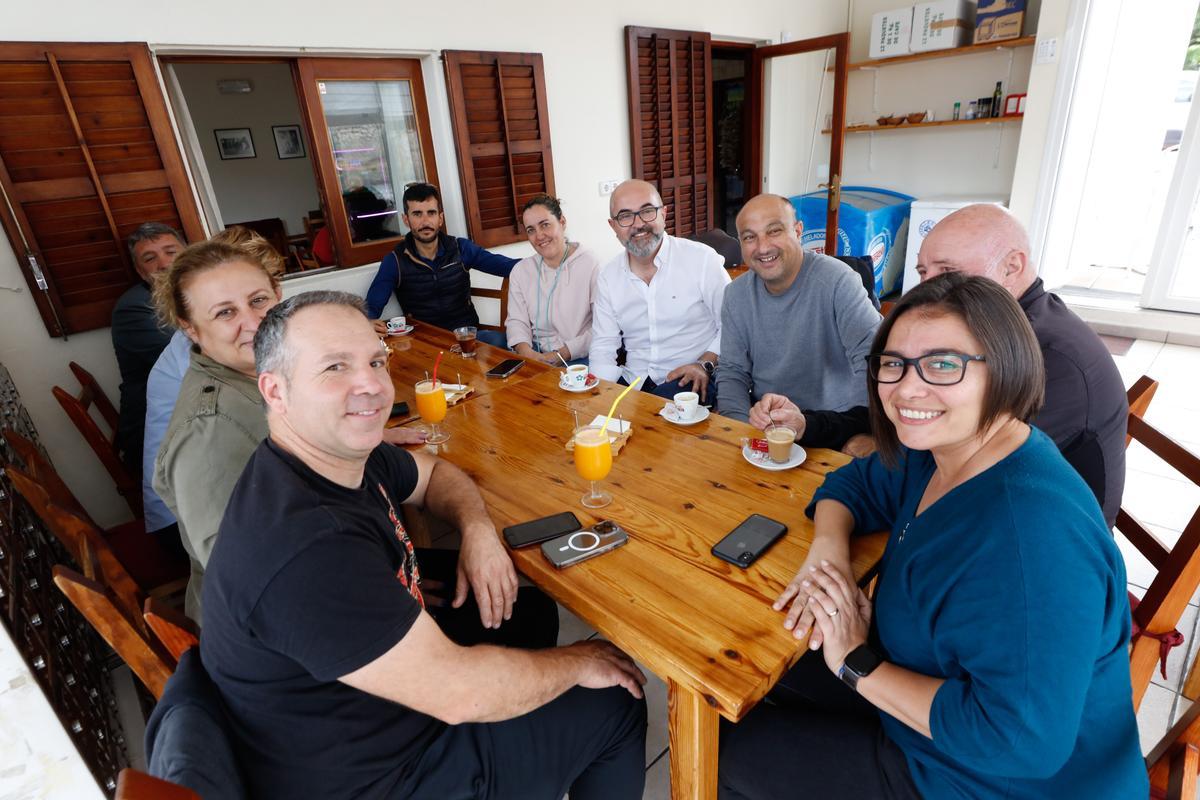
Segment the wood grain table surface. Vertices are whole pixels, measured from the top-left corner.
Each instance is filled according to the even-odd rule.
[[[621,404],[621,414],[634,425],[632,438],[615,458],[612,471],[602,484],[615,498],[610,506],[593,512],[579,504],[588,484],[576,475],[571,453],[564,448],[574,428],[574,410],[583,424],[605,411],[623,387],[603,380],[595,389],[575,395],[558,388],[558,370],[545,369],[451,407],[442,427],[452,435],[447,444],[427,448],[467,471],[479,485],[497,528],[570,509],[586,525],[608,517],[630,532],[627,546],[562,571],[550,566],[537,546],[512,552],[520,572],[668,683],[673,797],[716,797],[718,714],[734,721],[741,719],[803,653],[805,642],[794,640],[770,604],[795,573],[806,554],[814,529],[802,512],[827,473],[850,460],[837,452],[813,449],[799,468],[772,473],[742,459],[743,438],[761,434],[750,426],[715,414],[688,427],[674,425],[657,415],[665,400],[634,390]],[[711,556],[711,547],[753,512],[786,523],[789,533],[747,570]],[[856,537],[851,549],[855,575],[861,580],[879,562],[887,536]]]

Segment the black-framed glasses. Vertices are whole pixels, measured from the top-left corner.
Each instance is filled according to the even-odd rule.
[[[637,211],[624,210],[615,215],[613,218],[620,227],[629,227],[634,223],[635,217],[640,219],[645,222],[651,222],[655,220],[662,209],[661,206],[647,205]]]
[[[932,385],[946,386],[958,384],[963,380],[968,363],[973,361],[986,362],[985,356],[946,351],[930,353],[918,357],[910,358],[889,352],[869,354],[866,358],[870,376],[877,382],[883,384],[899,383],[904,377],[910,365],[914,367],[919,377],[925,382]]]

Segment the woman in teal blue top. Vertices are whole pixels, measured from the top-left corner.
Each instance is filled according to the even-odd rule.
[[[815,653],[805,656],[772,697],[726,733],[720,764],[721,794],[725,798],[812,797],[1146,798],[1149,790],[1132,703],[1128,656],[1130,618],[1123,562],[1092,493],[1044,434],[1025,423],[1041,405],[1044,382],[1040,351],[1026,319],[1008,293],[988,279],[949,274],[922,284],[903,297],[880,328],[868,360],[870,411],[880,451],[831,473],[807,510],[816,524],[809,557],[774,606],[786,612],[784,624],[823,656],[825,685],[812,680]],[[874,604],[849,580],[849,536],[890,528]]]

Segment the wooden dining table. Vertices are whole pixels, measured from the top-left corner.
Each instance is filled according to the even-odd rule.
[[[714,414],[696,424],[680,427],[659,416],[665,400],[634,390],[620,405],[621,415],[632,424],[632,433],[602,485],[614,498],[610,506],[592,512],[579,503],[588,483],[577,476],[567,444],[578,420],[583,424],[606,411],[623,387],[606,381],[583,393],[570,393],[558,387],[559,372],[549,369],[491,390],[450,409],[443,425],[451,440],[429,450],[466,470],[479,486],[497,528],[570,510],[586,525],[611,518],[629,533],[629,543],[612,552],[561,570],[551,567],[538,546],[512,551],[517,568],[544,591],[667,682],[672,798],[713,798],[717,795],[718,717],[740,721],[804,652],[807,645],[782,627],[783,615],[770,606],[804,561],[814,528],[803,512],[827,472],[848,462],[846,455],[826,450],[810,449],[802,465],[782,472],[755,467],[742,456],[745,438],[762,434],[748,425]],[[787,524],[788,534],[747,569],[742,569],[711,555],[711,547],[754,512]],[[880,560],[887,536],[878,534],[854,538],[851,550],[855,578],[865,580]]]

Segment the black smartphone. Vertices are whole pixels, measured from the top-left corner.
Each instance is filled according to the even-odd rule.
[[[511,548],[515,549],[544,542],[565,534],[580,530],[581,524],[573,512],[563,512],[558,514],[518,524],[504,528],[503,533],[505,540]]]
[[[758,514],[753,514],[711,548],[712,554],[742,568],[748,567],[786,533],[787,527],[782,523]]]
[[[389,419],[409,414],[409,407],[407,403],[403,401],[392,404],[391,413],[390,411]]]
[[[486,377],[493,378],[506,378],[514,373],[521,368],[525,362],[520,359],[509,359],[498,364],[486,373]]]

